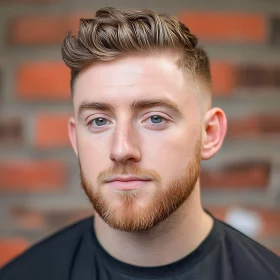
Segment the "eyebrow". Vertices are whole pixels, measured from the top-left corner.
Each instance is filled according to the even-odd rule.
[[[137,100],[133,101],[130,105],[130,107],[131,111],[156,107],[164,107],[172,110],[180,115],[184,115],[183,114],[175,102],[167,98],[163,98],[165,99],[157,99]],[[83,111],[88,110],[97,110],[113,112],[115,111],[114,107],[110,104],[109,103],[97,102],[91,102],[83,101],[80,105],[78,111],[78,117]]]
[[[78,116],[80,116],[81,115],[83,111],[90,110],[94,110],[109,111],[114,112],[114,107],[107,103],[93,102],[91,102],[83,101],[79,106],[78,112]]]
[[[176,103],[171,100],[167,98],[163,98],[165,99],[153,99],[143,100],[133,101],[130,107],[132,111],[135,110],[151,108],[156,107],[164,107],[172,110],[176,112],[181,115],[182,115],[182,113]]]

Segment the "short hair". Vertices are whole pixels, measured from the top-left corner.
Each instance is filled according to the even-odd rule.
[[[69,31],[63,42],[61,50],[63,59],[66,64],[71,70],[71,79],[70,83],[72,95],[73,93],[75,80],[82,70],[96,62],[104,61],[110,61],[122,56],[136,54],[148,54],[157,53],[161,51],[178,51],[180,58],[177,64],[194,75],[194,77],[198,77],[211,86],[211,78],[209,66],[209,60],[204,50],[196,45],[198,41],[196,36],[190,32],[189,28],[187,27],[174,16],[167,14],[158,14],[151,10],[141,9],[131,9],[121,10],[114,8],[108,7],[98,10],[93,18],[80,19],[80,26],[77,36],[73,36]]]

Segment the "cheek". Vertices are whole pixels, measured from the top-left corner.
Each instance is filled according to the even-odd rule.
[[[195,135],[194,131],[188,132],[185,130],[174,131],[176,130],[165,133],[160,133],[157,135],[143,137],[142,143],[143,153],[143,161],[154,169],[161,174],[162,178],[173,177],[179,176],[193,154],[194,152],[196,140],[193,135]]]
[[[174,159],[185,158],[192,155],[196,145],[198,138],[200,134],[200,127],[199,123],[193,120],[192,123],[181,122],[168,129],[161,131],[157,131],[148,132],[150,131],[145,131],[141,134],[141,138],[139,142],[143,148],[143,150],[148,152],[144,155],[146,156],[151,155],[152,158],[159,157],[158,159]]]
[[[79,157],[83,170],[87,176],[93,177],[102,170],[108,168],[108,153],[106,145],[106,141],[100,136],[96,137],[96,134],[93,140],[92,135],[85,135],[81,134],[77,136],[77,140],[78,147]]]

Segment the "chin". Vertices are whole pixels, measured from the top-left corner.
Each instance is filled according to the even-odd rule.
[[[123,191],[117,194],[121,193],[121,197],[116,198],[115,201],[111,200],[104,200],[102,204],[98,203],[99,204],[94,203],[93,205],[96,211],[103,221],[111,227],[118,230],[130,232],[134,232],[146,230],[152,227],[155,223],[155,217],[151,215],[153,204],[151,200],[148,201],[144,199],[139,197],[133,192],[128,193]]]
[[[149,198],[143,196],[139,191],[135,190],[130,190],[132,191],[114,191],[114,197],[113,197],[109,199],[105,199],[106,201],[107,209],[112,209],[109,211],[111,211],[122,216],[127,217],[125,216],[138,215],[137,216],[150,210],[152,206],[152,201],[151,197]]]

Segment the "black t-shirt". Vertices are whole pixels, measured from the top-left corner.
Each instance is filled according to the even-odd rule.
[[[166,280],[171,279],[179,280],[183,279],[192,280],[219,280],[223,279],[230,280],[280,280],[280,258],[262,246],[226,224],[214,218],[214,224],[210,233],[197,249],[182,259],[169,265],[154,267],[139,267],[118,261],[107,253],[98,242],[94,232],[92,216],[57,233],[36,245],[4,267],[0,272],[0,280],[92,280],[96,279],[113,280],[162,279]]]

